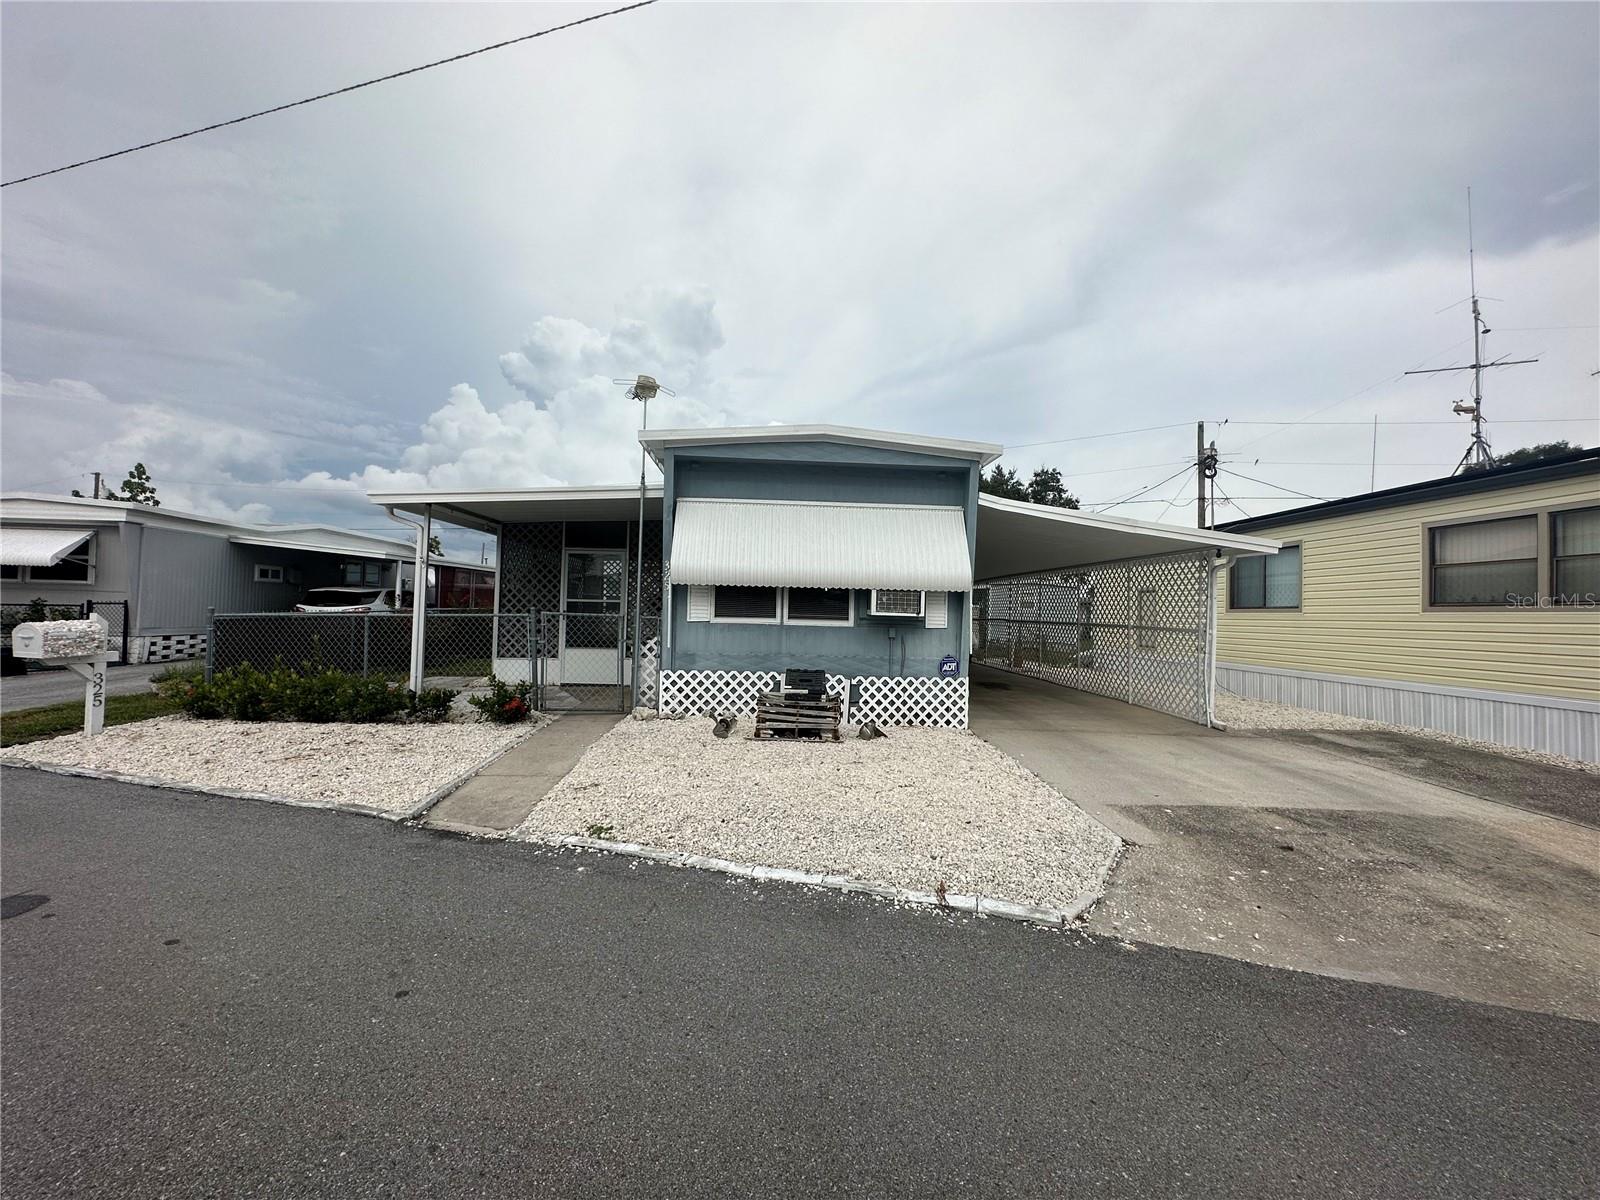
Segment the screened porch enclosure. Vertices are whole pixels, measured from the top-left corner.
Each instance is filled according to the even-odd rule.
[[[540,708],[571,711],[626,711],[638,702],[651,704],[659,654],[659,621],[661,598],[661,521],[644,522],[643,573],[639,578],[639,611],[635,611],[635,575],[639,525],[636,521],[556,521],[507,523],[500,528],[500,590],[498,612],[527,616],[526,625],[502,624],[494,655],[494,674],[503,679],[536,684]],[[636,633],[642,648],[638,665],[633,657]]]

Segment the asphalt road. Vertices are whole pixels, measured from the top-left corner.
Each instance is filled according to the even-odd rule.
[[[6,1196],[932,1196],[1591,1197],[1599,1191],[1600,1025],[1254,965],[1233,959],[967,918],[607,857],[461,839],[354,817],[5,770],[3,1152]]]
[[[25,675],[6,677],[0,684],[0,711],[7,712],[71,701],[83,701],[84,681],[66,670],[31,671]],[[121,695],[149,691],[149,681],[154,674],[179,664],[167,663],[112,665],[107,669],[106,690],[108,695]]]

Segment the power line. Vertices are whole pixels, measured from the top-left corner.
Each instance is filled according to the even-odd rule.
[[[1233,471],[1224,469],[1225,474],[1265,486],[1277,488],[1292,495],[1315,500],[1324,500],[1328,498],[1316,496],[1277,484],[1270,481],[1265,481]]]
[[[1240,505],[1222,489],[1214,484],[1215,489],[1225,502],[1239,511],[1242,516],[1249,518],[1250,514],[1244,511]]]
[[[534,32],[311,96],[191,130],[0,183],[0,187],[8,187],[155,147],[334,97],[531,40],[654,4],[657,0],[637,0],[637,2]]]
[[[1126,498],[1107,503],[1102,501],[1099,506],[1106,510],[1131,502],[1135,499],[1167,483],[1192,469],[1192,465],[1186,463],[1180,470],[1146,487],[1134,491]]]
[[[1250,420],[1228,419],[1227,425],[1303,425],[1336,426],[1354,425],[1369,429],[1374,422],[1368,420],[1292,421]],[[1556,418],[1525,418],[1499,419],[1494,424],[1567,423],[1586,423],[1596,421],[1594,415]],[[1380,420],[1379,425],[1444,425],[1459,426],[1458,422],[1439,419],[1418,419],[1414,420]]]
[[[1084,435],[1031,443],[1007,445],[1002,448],[1008,451],[1011,450],[1114,437],[1189,426],[1190,422],[1175,423],[1089,435]]]

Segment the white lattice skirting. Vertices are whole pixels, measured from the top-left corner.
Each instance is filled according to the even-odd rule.
[[[204,657],[206,652],[207,635],[203,633],[186,634],[149,635],[142,640],[142,646],[137,641],[131,649],[135,661],[149,663],[185,660]]]
[[[968,717],[968,680],[964,678],[888,677],[827,676],[827,694],[841,698],[847,722],[870,721],[886,726],[907,725],[966,728]],[[781,672],[697,671],[662,671],[660,712],[669,716],[704,715],[753,715],[759,694],[782,686]]]
[[[855,723],[870,721],[883,725],[906,725],[955,728],[966,728],[968,721],[968,680],[964,677],[856,677],[853,682],[857,687],[855,700],[850,707],[850,720]]]

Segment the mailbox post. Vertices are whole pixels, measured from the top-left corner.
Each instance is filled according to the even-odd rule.
[[[109,660],[109,624],[103,616],[92,614],[84,620],[30,622],[19,624],[13,632],[13,652],[16,657],[64,667],[85,681],[85,733],[90,736],[98,734],[104,728],[105,678]]]

